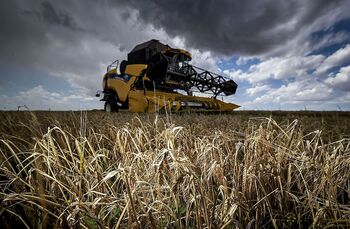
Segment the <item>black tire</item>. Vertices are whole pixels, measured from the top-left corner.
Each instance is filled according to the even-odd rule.
[[[119,108],[117,102],[115,101],[106,101],[104,107],[105,112],[109,112],[107,113],[114,112],[118,112]]]

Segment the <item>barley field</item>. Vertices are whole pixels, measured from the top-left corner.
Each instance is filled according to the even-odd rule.
[[[277,111],[273,112],[239,111],[232,114],[133,114],[125,112],[109,114],[100,111],[78,112],[4,112],[0,116],[0,228],[350,228],[350,112],[315,112],[311,111],[291,112]]]

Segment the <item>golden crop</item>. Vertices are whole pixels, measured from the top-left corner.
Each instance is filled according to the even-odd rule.
[[[0,117],[0,228],[26,227],[31,228],[75,228],[264,228],[333,227],[350,228],[350,113],[323,113],[303,112],[299,113],[237,112],[231,115],[168,114],[164,115],[145,114],[137,115],[128,113],[108,114],[99,112],[1,112]]]

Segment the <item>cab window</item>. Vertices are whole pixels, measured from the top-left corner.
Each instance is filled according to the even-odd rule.
[[[125,82],[128,82],[130,80],[131,76],[127,74],[122,74],[122,77]]]
[[[121,74],[112,73],[108,74],[108,79],[119,79],[124,81],[127,82],[130,80],[131,76],[127,74]]]

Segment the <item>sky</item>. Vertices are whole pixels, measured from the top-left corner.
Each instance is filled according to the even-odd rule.
[[[346,0],[244,0],[240,1],[222,0],[83,0],[62,1],[22,0],[2,0],[0,4],[0,109],[15,110],[19,106],[25,105],[31,110],[64,110],[103,109],[103,104],[95,95],[97,91],[102,89],[102,77],[106,70],[107,65],[116,59],[123,60],[135,45],[152,39],[156,39],[173,47],[182,48],[191,52],[193,57],[192,64],[233,79],[238,85],[236,95],[225,97],[224,101],[236,103],[241,106],[240,110],[350,110],[350,1]]]

